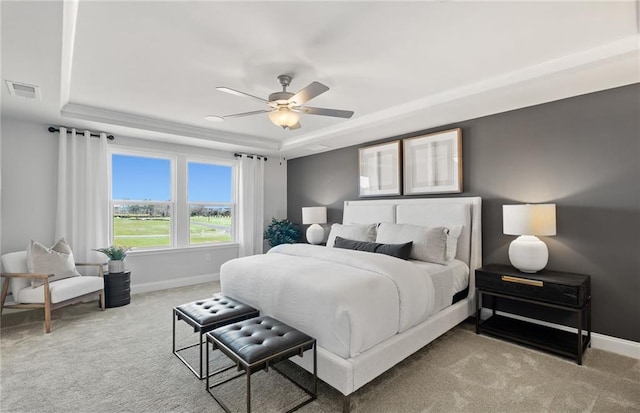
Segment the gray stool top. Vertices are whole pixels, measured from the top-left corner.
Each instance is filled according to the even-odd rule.
[[[262,316],[234,323],[214,330],[208,333],[246,363],[250,364],[273,357],[288,350],[307,344],[302,351],[312,348],[315,339],[277,320],[267,316]]]
[[[177,306],[176,309],[200,325],[204,326],[221,323],[227,320],[233,319],[247,315],[251,313],[258,313],[258,310],[239,301],[225,296],[221,294],[217,294],[212,297]]]

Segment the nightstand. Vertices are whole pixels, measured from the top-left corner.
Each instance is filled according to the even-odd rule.
[[[574,358],[577,364],[582,364],[583,353],[591,343],[591,301],[590,276],[578,274],[543,270],[536,273],[523,273],[508,265],[490,264],[475,270],[476,286],[476,333],[486,333],[562,355]],[[517,319],[496,314],[496,303],[498,299],[504,299],[525,302],[575,313],[577,317],[577,334]],[[481,320],[480,313],[483,307],[482,300],[484,296],[492,296],[492,316],[485,320]]]

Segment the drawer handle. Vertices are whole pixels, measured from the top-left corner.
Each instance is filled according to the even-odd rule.
[[[502,275],[504,276],[501,276],[502,281],[517,283],[523,284],[540,287],[543,287],[543,282],[541,281],[527,279]]]

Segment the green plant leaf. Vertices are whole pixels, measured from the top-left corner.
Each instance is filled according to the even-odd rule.
[[[132,247],[118,246],[112,245],[105,248],[94,249],[94,251],[100,252],[104,254],[111,260],[123,260],[128,255],[126,254]]]
[[[271,247],[286,243],[294,243],[299,239],[300,233],[299,226],[288,220],[277,220],[276,218],[272,218],[272,220],[265,231],[264,236],[268,241]]]

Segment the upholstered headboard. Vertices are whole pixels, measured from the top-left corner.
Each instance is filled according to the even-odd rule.
[[[384,222],[419,225],[429,227],[442,226],[451,227],[459,225],[463,226],[458,242],[458,246],[456,258],[467,263],[471,271],[482,266],[481,231],[481,197],[457,197],[451,198],[388,199],[378,200],[344,201],[343,224],[350,224],[356,223],[365,224]]]

